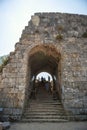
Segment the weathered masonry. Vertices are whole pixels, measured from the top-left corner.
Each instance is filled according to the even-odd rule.
[[[19,120],[21,116],[26,103],[29,99],[29,96],[31,91],[31,87],[30,83],[33,76],[37,76],[39,73],[44,71],[50,73],[54,78],[55,76],[55,85],[62,103],[66,111],[70,111],[75,115],[82,115],[78,118],[83,119],[87,119],[87,16],[83,15],[70,14],[60,13],[36,13],[35,15],[31,17],[31,19],[28,24],[25,28],[22,33],[22,35],[18,43],[15,44],[15,51],[10,53],[9,61],[8,63],[3,69],[2,73],[0,73],[0,107],[4,107],[4,114],[7,115],[19,118]]]

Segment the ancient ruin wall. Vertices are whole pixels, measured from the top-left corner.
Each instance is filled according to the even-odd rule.
[[[70,110],[71,111],[75,114],[82,114],[86,115],[82,118],[87,118],[86,113],[87,115],[87,16],[71,14],[59,13],[37,13],[33,16],[32,16],[30,21],[29,22],[28,26],[26,26],[18,43],[16,43],[14,52],[10,53],[10,59],[8,64],[4,67],[3,71],[0,75],[0,107],[4,107],[4,113],[8,115],[15,116],[20,117],[22,110],[23,109],[26,95],[27,87],[28,86],[27,81],[29,79],[27,76],[27,69],[28,65],[29,55],[30,50],[34,48],[34,47],[38,45],[54,46],[56,49],[61,55],[61,99],[64,106],[66,110]]]

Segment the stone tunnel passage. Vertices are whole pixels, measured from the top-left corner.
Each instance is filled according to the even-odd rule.
[[[61,71],[61,67],[60,60],[61,62],[60,55],[56,50],[55,48],[51,48],[47,46],[39,48],[37,47],[33,48],[31,52],[30,53],[29,57],[28,72],[28,79],[27,81],[29,82],[28,87],[27,85],[29,91],[26,91],[29,93],[25,94],[28,95],[27,99],[29,96],[30,92],[29,92],[32,87],[36,86],[35,85],[36,76],[41,72],[43,72],[43,71],[48,73],[52,76],[53,84],[53,90],[56,90],[57,91],[60,98],[61,98],[61,87],[60,89],[61,85],[60,86],[61,82],[61,77],[60,73]]]

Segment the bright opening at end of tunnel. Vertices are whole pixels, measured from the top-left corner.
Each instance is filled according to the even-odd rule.
[[[45,72],[43,72],[39,73],[36,77],[36,79],[41,81],[42,76],[47,82],[48,80],[52,81],[52,77],[49,73]]]

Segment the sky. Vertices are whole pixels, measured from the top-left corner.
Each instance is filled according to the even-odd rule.
[[[24,27],[28,25],[28,22],[33,14],[37,12],[59,12],[68,13],[79,14],[83,14],[87,15],[87,0],[0,0],[0,56],[9,54],[10,52],[14,51],[15,42],[16,43],[18,42],[20,37],[21,37],[22,31],[24,28]]]
[[[36,79],[41,81],[42,76],[44,78],[45,78],[46,81],[48,81],[48,77],[50,77],[50,81],[52,81],[52,76],[48,73],[46,72],[43,72],[39,73],[36,77]]]

